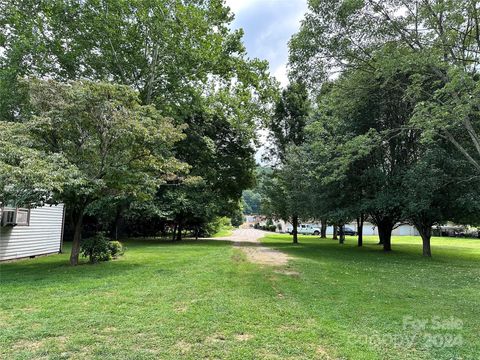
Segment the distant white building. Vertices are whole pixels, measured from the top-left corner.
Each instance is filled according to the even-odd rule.
[[[63,238],[64,216],[64,205],[60,204],[55,206],[47,206],[30,209],[24,208],[10,208],[6,207],[0,208],[0,261],[24,258],[57,253],[61,252]]]
[[[419,236],[418,232],[414,226],[406,224],[402,224],[397,226],[392,232],[392,236]],[[378,228],[374,225],[370,223],[366,222],[363,227],[363,235],[374,235],[378,236]],[[358,231],[356,222],[346,225],[356,231]],[[333,235],[333,228],[331,232]]]
[[[392,232],[392,236],[419,236],[418,232],[414,226],[406,224],[402,224],[397,226]],[[267,221],[267,217],[262,215],[246,215],[245,218],[246,220],[245,227],[253,227],[256,222],[261,225],[265,225]],[[368,236],[378,236],[378,228],[374,225],[366,221],[363,226],[363,235]],[[287,227],[292,225],[289,223],[287,223],[282,220],[274,220],[273,222],[277,227],[277,232],[285,233],[287,231]],[[353,230],[358,232],[356,221],[345,225],[345,226]],[[333,235],[333,226],[328,226],[326,231],[327,235]],[[315,226],[319,228],[321,227],[321,223],[314,223]]]
[[[393,236],[419,236],[419,234],[415,227],[411,225],[403,224],[394,229],[392,233]],[[367,236],[372,235],[378,236],[378,228],[374,225],[366,221],[363,226],[363,235]],[[279,221],[275,223],[279,223],[281,228],[281,232],[286,232],[286,227],[292,224],[281,221]],[[355,222],[344,225],[353,230],[358,232],[357,226],[356,222]],[[333,226],[328,226],[326,231],[327,235],[333,235]],[[320,228],[322,224],[314,224]]]

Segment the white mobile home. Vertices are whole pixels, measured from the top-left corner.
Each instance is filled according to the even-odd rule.
[[[31,257],[50,254],[59,253],[61,249],[63,237],[64,213],[64,205],[60,204],[55,206],[45,206],[31,209],[21,208],[11,208],[5,207],[0,209],[0,261]]]

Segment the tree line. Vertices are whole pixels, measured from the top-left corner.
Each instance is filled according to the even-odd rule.
[[[243,30],[232,30],[233,15],[223,0],[164,0],[121,2],[114,0],[92,0],[72,1],[29,0],[0,2],[0,201],[2,205],[25,206],[65,203],[67,211],[67,229],[71,229],[73,243],[70,261],[72,265],[78,264],[81,238],[90,229],[108,231],[112,235],[156,235],[169,232],[178,241],[187,229],[198,236],[211,234],[218,217],[238,215],[240,209],[242,191],[254,184],[256,124],[265,121],[277,92],[277,84],[270,75],[266,61],[248,58],[242,40]]]
[[[268,215],[291,222],[294,227],[293,241],[297,242],[296,227],[300,219],[314,219],[337,226],[340,232],[344,223],[357,221],[359,230],[366,219],[378,227],[380,243],[386,252],[392,250],[391,235],[394,228],[403,223],[413,224],[422,237],[424,256],[431,256],[430,240],[433,226],[452,221],[457,223],[475,225],[480,223],[480,82],[480,22],[478,1],[421,0],[417,1],[351,1],[311,0],[299,32],[290,40],[290,86],[283,91],[268,125],[273,139],[269,156],[274,168],[274,176],[263,183],[263,208]],[[362,246],[362,234],[360,229],[357,244]]]

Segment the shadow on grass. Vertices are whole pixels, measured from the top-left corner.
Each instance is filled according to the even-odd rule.
[[[349,239],[342,245],[331,239],[314,239],[310,238],[300,239],[300,243],[296,245],[291,243],[292,240],[266,236],[261,242],[265,245],[280,250],[299,258],[304,258],[315,261],[322,261],[327,259],[345,263],[352,261],[370,263],[373,261],[387,265],[392,262],[402,262],[420,264],[443,264],[448,263],[456,266],[465,267],[477,266],[480,256],[480,249],[453,247],[455,246],[445,246],[432,244],[432,258],[427,258],[422,256],[422,250],[421,239],[418,244],[414,243],[408,244],[403,243],[397,244],[393,241],[393,251],[389,252],[384,252],[382,246],[372,242],[365,243],[362,247],[358,247],[355,239]]]
[[[140,264],[123,261],[120,259],[95,264],[91,264],[85,261],[79,265],[74,267],[70,266],[67,257],[63,255],[52,255],[43,258],[24,260],[0,265],[0,284],[5,286],[11,284],[18,285],[35,283],[37,285],[41,285],[43,280],[49,281],[54,280],[58,283],[70,283],[80,279],[108,279],[114,277],[118,277],[141,266]]]
[[[152,265],[145,262],[142,256],[156,256],[156,250],[154,254],[148,253],[147,248],[151,246],[155,248],[168,248],[174,250],[188,247],[192,249],[230,246],[231,242],[218,240],[185,240],[173,242],[163,239],[141,238],[143,239],[128,239],[122,241],[126,248],[126,255],[114,260],[92,264],[88,263],[87,259],[81,257],[79,266],[72,267],[69,263],[69,258],[71,243],[65,243],[63,254],[48,255],[30,259],[22,259],[15,261],[0,263],[0,284],[6,286],[11,284],[20,285],[34,282],[39,285],[44,280],[54,280],[59,283],[70,283],[80,279],[110,279],[123,276],[127,273],[141,267],[148,268]],[[165,261],[166,265],[171,265],[171,259]],[[159,251],[158,256],[163,256],[165,252]],[[141,252],[142,247],[146,252]]]
[[[163,239],[130,239],[123,241],[127,249],[126,255],[117,260],[96,264],[89,264],[82,258],[82,264],[76,267],[72,267],[68,264],[70,244],[66,243],[64,254],[23,260],[7,263],[0,263],[0,284],[18,286],[24,284],[30,284],[41,285],[52,280],[60,284],[89,279],[113,280],[137,269],[143,268],[147,271],[152,271],[152,263],[158,255],[159,261],[155,265],[163,265],[162,271],[174,266],[188,266],[192,261],[190,254],[185,258],[179,259],[175,251],[200,252],[192,256],[200,257],[201,249],[206,252],[212,248],[232,247],[233,243],[227,240],[198,240],[188,239],[178,242],[174,242]],[[406,269],[417,266],[437,268],[443,267],[468,269],[477,267],[480,259],[480,250],[472,247],[459,248],[452,246],[432,245],[433,259],[423,258],[421,254],[421,243],[393,243],[394,251],[390,253],[383,252],[382,247],[369,240],[361,249],[356,246],[355,239],[349,238],[344,246],[330,239],[306,238],[301,237],[299,245],[294,245],[288,237],[268,236],[261,241],[263,245],[280,250],[297,258],[320,263],[336,263],[340,267],[347,267],[353,262],[357,265],[368,267],[374,265],[384,269],[396,264]]]
[[[347,238],[346,243],[341,246],[337,241],[330,238],[324,239],[309,237],[300,237],[300,243],[296,245],[291,243],[291,238],[267,235],[261,242],[262,244],[288,253],[296,257],[304,258],[315,261],[333,260],[346,263],[353,261],[369,263],[374,262],[385,264],[398,261],[417,264],[441,264],[448,263],[463,267],[477,266],[480,256],[480,239],[479,243],[479,249],[465,248],[458,248],[454,246],[445,246],[432,244],[433,258],[426,258],[422,256],[422,247],[420,237],[417,243],[399,243],[392,242],[393,252],[384,252],[382,246],[371,240],[365,240],[363,247],[358,247],[355,238]],[[145,239],[130,239],[124,242],[128,246],[158,245],[163,246],[184,246],[217,247],[230,246],[234,243],[228,240],[186,239],[179,242],[165,239],[149,238]],[[390,262],[385,262],[386,258]]]
[[[140,246],[149,245],[172,246],[190,246],[194,245],[217,246],[222,246],[231,245],[231,242],[227,240],[222,240],[200,239],[196,240],[191,238],[187,238],[180,241],[172,241],[171,239],[159,238],[131,238],[125,239],[120,241],[127,246]]]

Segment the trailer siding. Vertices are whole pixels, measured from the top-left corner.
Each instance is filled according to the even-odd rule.
[[[0,227],[0,261],[55,253],[59,253],[61,248],[63,223],[64,219],[64,206],[62,204],[55,206],[48,206],[31,209],[30,218],[29,226]]]

